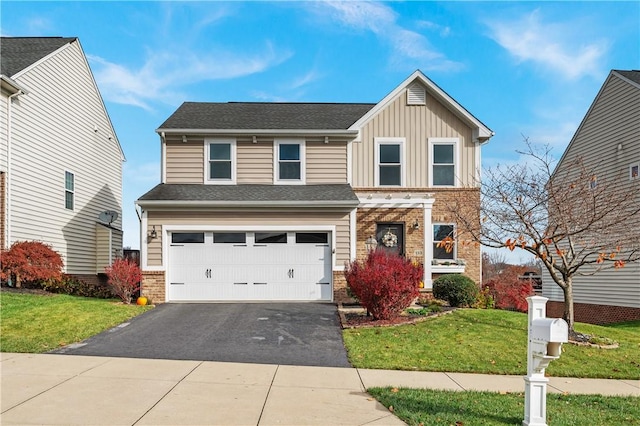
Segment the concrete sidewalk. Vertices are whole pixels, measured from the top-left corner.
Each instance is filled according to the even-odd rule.
[[[107,424],[130,425],[312,425],[402,425],[401,421],[365,392],[368,387],[389,386],[460,390],[478,390],[523,392],[523,377],[448,373],[417,372],[212,362],[98,357],[43,354],[20,354],[2,353],[0,365],[1,375],[0,424],[61,424],[74,425]],[[589,393],[611,395],[640,396],[640,381],[560,378],[550,378],[549,392]]]

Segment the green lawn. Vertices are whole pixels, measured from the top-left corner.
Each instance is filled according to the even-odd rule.
[[[499,310],[459,309],[450,314],[432,318],[416,324],[393,327],[363,328],[343,330],[343,336],[352,366],[360,368],[456,372],[526,375],[527,315],[521,313]],[[579,323],[575,329],[580,332],[610,338],[620,343],[618,349],[602,349],[564,344],[561,359],[552,362],[546,372],[551,376],[629,379],[640,379],[640,329],[639,322],[616,326],[604,327]]]
[[[392,407],[393,412],[409,425],[521,425],[524,417],[524,393],[506,394],[467,391],[461,392],[417,389],[371,388],[367,391],[388,408]],[[547,397],[547,423],[554,426],[611,425],[640,425],[640,405],[636,397],[606,397],[599,395],[566,395],[549,393]]]
[[[11,352],[41,353],[82,340],[115,326],[151,308],[151,306],[124,305],[114,300],[95,299],[64,295],[41,295],[0,292],[0,352]]]

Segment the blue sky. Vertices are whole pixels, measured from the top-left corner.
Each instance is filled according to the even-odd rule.
[[[533,142],[551,144],[559,158],[611,69],[640,69],[640,2],[183,2],[2,2],[1,31],[3,36],[79,36],[127,158],[124,168],[123,226],[125,246],[139,247],[138,222],[133,202],[160,181],[160,144],[155,129],[184,101],[378,102],[418,68],[497,133],[483,151],[483,166],[517,161],[524,134]]]

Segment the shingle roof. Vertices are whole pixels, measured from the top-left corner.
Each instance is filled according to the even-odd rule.
[[[615,72],[632,81],[636,83],[640,84],[640,70],[614,70]]]
[[[266,185],[252,184],[230,185],[176,184],[159,184],[148,192],[140,197],[138,201],[145,202],[171,202],[176,201],[209,204],[246,204],[250,205],[265,204],[294,203],[303,207],[308,203],[314,206],[329,205],[351,205],[356,206],[359,202],[358,198],[349,184],[303,185]]]
[[[245,102],[213,103],[185,102],[161,125],[159,129],[231,129],[250,130],[263,129],[267,130],[276,129],[314,130],[320,129],[337,130],[346,130],[376,104],[330,103],[249,103]]]
[[[0,73],[10,77],[21,71],[51,53],[68,43],[75,41],[76,37],[0,37]]]

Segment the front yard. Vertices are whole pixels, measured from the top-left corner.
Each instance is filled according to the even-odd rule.
[[[96,299],[56,294],[32,294],[14,293],[3,289],[0,293],[0,352],[11,352],[43,353],[82,340],[106,330],[150,309],[150,306],[125,305],[115,300]]]
[[[344,330],[343,335],[350,361],[354,367],[362,368],[522,375],[526,375],[527,314],[501,310],[459,309],[449,314],[427,319],[416,324],[391,327],[359,328]],[[615,350],[564,344],[561,358],[551,363],[547,371],[548,376],[560,376],[593,378],[640,379],[640,322],[605,327],[579,323],[575,327],[579,332],[611,338],[620,344]]]

